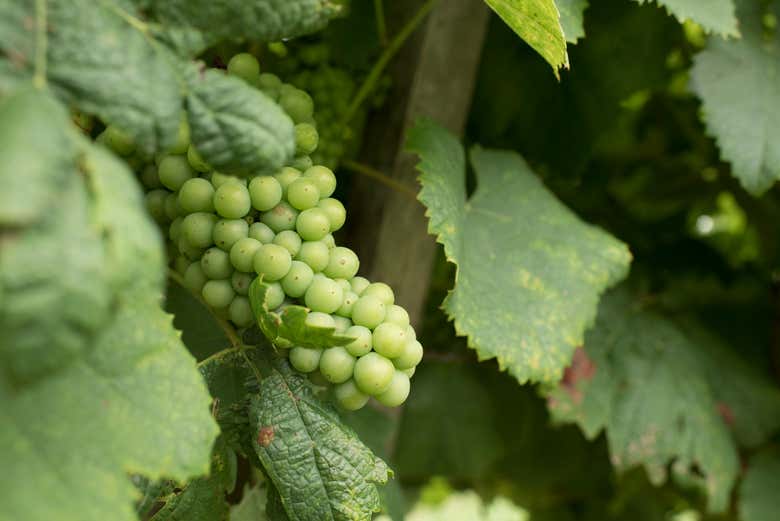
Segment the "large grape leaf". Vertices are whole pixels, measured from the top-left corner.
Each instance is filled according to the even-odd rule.
[[[583,19],[585,10],[588,6],[588,0],[557,0],[555,2],[560,13],[560,22],[567,42],[574,43],[579,39],[585,36]]]
[[[0,47],[9,63],[4,69],[15,77],[35,77],[38,82],[46,81],[64,101],[119,127],[132,136],[140,147],[148,153],[167,148],[175,141],[181,116],[182,94],[182,81],[176,76],[171,55],[167,48],[150,37],[143,23],[126,9],[126,2],[107,0],[47,0],[38,2],[11,0],[0,5]]]
[[[751,458],[748,468],[739,490],[739,504],[740,520],[745,521],[771,521],[777,518],[778,512],[778,506],[777,493],[780,488],[780,452],[776,449],[767,449],[757,454]]]
[[[780,131],[780,83],[776,80],[780,72],[780,34],[776,30],[770,39],[764,37],[759,13],[740,11],[742,38],[737,40],[710,39],[705,49],[695,57],[691,75],[691,87],[702,100],[702,114],[709,133],[715,137],[724,159],[732,163],[732,171],[744,188],[755,195],[763,193],[780,178],[780,147],[776,146],[776,138]]]
[[[634,302],[623,293],[613,293],[603,298],[596,324],[586,337],[585,347],[560,387],[550,393],[550,411],[557,420],[577,422],[589,438],[605,430],[613,464],[620,471],[643,464],[653,484],[659,484],[667,480],[667,467],[673,462],[672,471],[691,480],[701,479],[701,486],[708,492],[710,510],[723,511],[728,505],[730,495],[739,467],[736,449],[702,366],[699,351],[704,349],[692,341],[675,326],[664,318],[636,308]]]
[[[521,381],[558,381],[575,348],[582,343],[584,330],[594,319],[600,293],[626,275],[631,256],[626,246],[601,230],[582,222],[547,190],[518,154],[474,148],[470,157],[476,173],[477,189],[471,197],[467,197],[465,184],[466,166],[463,148],[454,137],[433,123],[424,120],[411,130],[408,147],[419,155],[422,189],[418,198],[427,208],[430,231],[444,247],[447,258],[457,266],[455,286],[443,304],[459,335],[465,335],[481,359],[496,358],[500,366]]]
[[[557,77],[560,67],[568,67],[569,63],[566,47],[566,41],[559,17],[558,10],[553,0],[484,0],[501,18],[510,27],[551,65]]]
[[[664,7],[667,11],[678,19],[681,23],[690,20],[702,26],[706,31],[728,36],[739,36],[739,32],[735,10],[734,0],[710,0],[703,2],[696,0],[634,0],[641,4],[655,2]]]

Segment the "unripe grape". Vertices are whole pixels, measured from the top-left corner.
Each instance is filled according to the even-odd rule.
[[[194,172],[184,156],[176,155],[167,155],[160,161],[158,169],[158,175],[161,183],[170,190],[174,191],[178,191],[186,181],[194,177]]]
[[[179,205],[185,213],[189,214],[197,212],[213,212],[213,204],[214,188],[210,182],[201,178],[192,178],[184,182],[178,194],[178,201]]]
[[[416,367],[411,367],[413,368],[405,369],[404,369],[400,371],[407,375],[407,377],[411,379],[415,373],[416,371]]]
[[[287,203],[283,201],[272,209],[262,215],[260,221],[270,227],[276,233],[286,230],[291,230],[295,229],[298,215],[298,211],[293,208]]]
[[[247,296],[249,288],[252,282],[256,276],[252,273],[246,273],[238,271],[235,271],[231,277],[231,284],[236,293],[240,295]]]
[[[313,280],[314,274],[311,268],[305,263],[300,261],[294,260],[288,273],[282,278],[280,282],[286,294],[291,297],[297,298],[303,296]]]
[[[319,189],[321,198],[327,198],[331,196],[335,190],[337,182],[332,170],[322,165],[315,165],[305,171],[303,175],[307,178],[313,180]]]
[[[243,296],[236,296],[230,304],[228,312],[231,321],[240,327],[248,327],[256,321],[252,311],[250,303],[247,297]]]
[[[177,217],[170,225],[168,231],[168,236],[172,243],[177,244],[181,236],[181,231],[183,219],[182,217]]]
[[[350,291],[344,293],[344,298],[342,304],[336,312],[337,315],[344,317],[351,317],[353,308],[355,303],[359,298],[356,294]]]
[[[410,325],[410,319],[407,311],[403,307],[393,304],[388,307],[385,318],[385,322],[393,323],[398,325],[405,329]]]
[[[281,246],[274,244],[267,244],[261,246],[257,251],[253,260],[253,264],[255,272],[263,276],[263,281],[276,281],[282,278],[289,272],[292,263],[292,259],[288,250]]]
[[[304,171],[312,166],[313,164],[311,157],[308,155],[304,155],[295,157],[290,165],[291,167],[295,168],[300,171]]]
[[[175,258],[173,263],[174,269],[176,272],[183,276],[190,263],[190,262],[184,255],[180,255]]]
[[[235,296],[235,293],[229,281],[225,280],[209,280],[204,285],[202,291],[202,296],[205,302],[210,306],[214,308],[227,308],[230,304]]]
[[[282,197],[285,198],[287,197],[287,190],[290,184],[301,176],[303,174],[298,170],[291,167],[283,167],[276,173],[273,176],[279,183],[282,189]]]
[[[370,352],[357,360],[354,367],[353,377],[358,389],[367,394],[374,396],[382,393],[386,391],[390,385],[396,371],[392,363],[386,358],[374,352]]]
[[[265,303],[269,310],[273,310],[277,308],[283,304],[285,298],[285,294],[282,287],[280,283],[276,282],[268,283],[268,288],[266,292],[265,299]]]
[[[392,361],[395,367],[400,370],[413,368],[419,364],[423,356],[423,348],[419,341],[412,339],[407,339],[407,341],[404,345],[401,355],[393,359]]]
[[[363,291],[370,285],[370,281],[362,276],[357,276],[352,278],[350,282],[352,287],[352,291],[359,296],[362,296]]]
[[[311,179],[303,178],[298,178],[289,185],[287,189],[287,200],[293,207],[299,210],[305,210],[317,206],[320,198],[319,190],[316,185]]]
[[[218,214],[229,219],[237,219],[246,215],[251,210],[251,202],[249,193],[246,187],[240,184],[234,183],[224,183],[215,192],[213,199],[214,207]]]
[[[294,128],[296,149],[296,154],[303,155],[309,154],[316,150],[319,140],[319,135],[314,125],[305,122],[296,124]]]
[[[205,283],[209,280],[203,271],[200,262],[192,262],[188,267],[184,274],[184,281],[187,288],[196,293],[200,293],[202,290]]]
[[[211,169],[210,165],[208,165],[193,145],[190,145],[187,150],[187,159],[191,167],[195,170],[202,173],[209,172]]]
[[[351,279],[355,276],[359,268],[359,260],[357,256],[351,249],[344,247],[335,247],[330,253],[329,265],[324,269],[324,274],[332,278]]]
[[[283,247],[289,251],[292,257],[295,257],[298,253],[301,247],[302,243],[300,236],[295,231],[289,230],[285,230],[276,235],[273,240],[272,243]]]
[[[354,337],[353,341],[345,346],[345,347],[353,356],[360,357],[370,352],[372,348],[372,332],[366,327],[357,325],[353,325],[344,332],[345,336]]]
[[[314,104],[309,94],[302,90],[293,88],[283,90],[279,99],[279,104],[295,123],[310,120],[313,114]]]
[[[106,144],[116,153],[121,156],[129,156],[135,151],[136,145],[131,136],[113,125],[109,125],[102,134]]]
[[[338,385],[334,389],[334,394],[338,403],[343,409],[351,411],[357,410],[361,408],[367,403],[369,396],[358,389],[353,379],[352,379]]]
[[[279,92],[282,82],[276,74],[266,73],[261,73],[256,82],[257,87],[275,100],[278,99]]]
[[[297,346],[290,349],[289,360],[293,367],[300,372],[305,373],[310,373],[318,368],[322,353],[321,349]]]
[[[356,360],[344,347],[336,346],[324,350],[320,359],[319,366],[320,373],[331,383],[341,383],[346,381],[351,378]]]
[[[185,116],[180,121],[178,129],[176,142],[173,145],[168,152],[171,154],[182,155],[186,153],[190,142],[190,129]]]
[[[352,326],[352,322],[348,318],[341,316],[333,316],[335,324],[335,332],[339,333],[343,333]]]
[[[217,172],[213,172],[211,175],[211,182],[213,186],[217,189],[223,185],[233,183],[242,185],[246,185],[246,179],[240,178],[235,176],[224,174]]]
[[[156,165],[152,164],[147,164],[144,168],[141,174],[141,179],[144,186],[149,189],[156,189],[162,187],[162,183],[160,182],[158,174]]]
[[[240,77],[250,84],[254,84],[258,79],[260,72],[259,63],[255,57],[248,53],[240,53],[233,56],[229,61],[227,65],[227,71],[229,75]]]
[[[386,314],[386,307],[384,303],[375,297],[371,296],[361,296],[354,305],[352,309],[352,319],[355,324],[364,326],[370,329],[373,329],[383,322]]]
[[[213,240],[215,245],[221,249],[230,252],[233,245],[239,240],[243,238],[247,238],[249,226],[244,219],[229,219],[231,220],[222,219],[215,224],[213,232]]]
[[[249,191],[252,207],[260,211],[269,211],[282,201],[283,190],[281,185],[277,179],[271,176],[260,176],[252,179],[249,183]]]
[[[154,220],[161,223],[166,221],[167,219],[165,212],[165,202],[169,192],[163,189],[150,190],[145,196],[145,201],[147,210]]]
[[[417,339],[417,337],[416,333],[414,329],[411,325],[409,325],[406,330],[407,334],[407,337],[410,339]]]
[[[410,384],[409,377],[401,371],[395,371],[391,381],[387,389],[380,394],[376,395],[376,399],[381,403],[389,407],[396,407],[402,404],[408,397],[410,390]]]
[[[378,353],[387,358],[392,359],[400,356],[403,352],[407,339],[405,329],[395,324],[387,322],[383,322],[377,326],[373,332],[373,349]]]
[[[308,242],[303,242],[297,256],[297,259],[302,261],[309,265],[314,272],[319,272],[325,269],[329,263],[330,251],[326,245],[320,241],[306,241]]]
[[[180,231],[181,237],[185,239],[191,246],[198,248],[204,248],[209,247],[212,243],[213,231],[217,221],[217,217],[211,213],[200,212],[190,214],[183,218]]]
[[[264,244],[273,242],[275,235],[274,231],[267,225],[263,223],[259,222],[254,222],[249,228],[248,236]]]
[[[328,233],[326,236],[321,239],[321,243],[322,242],[327,246],[329,250],[331,250],[336,247],[335,239],[331,233]]]
[[[394,294],[390,286],[382,282],[376,282],[371,284],[362,292],[361,296],[373,296],[377,298],[387,306],[394,304]]]
[[[242,272],[254,272],[254,259],[255,255],[262,245],[260,242],[252,238],[248,237],[237,240],[231,248],[229,256],[230,261],[234,268]]]
[[[176,193],[170,193],[166,196],[165,203],[165,213],[167,220],[171,221],[175,219],[182,214],[181,209],[178,203],[178,198]]]
[[[331,231],[336,231],[342,228],[346,219],[346,210],[341,202],[333,198],[326,198],[321,200],[317,203],[317,207],[323,210],[328,216],[330,223],[330,227]]]
[[[348,280],[341,278],[334,278],[334,280],[338,283],[345,295],[347,294],[345,293],[351,292],[351,286]],[[323,272],[323,275],[328,276],[324,274]]]
[[[335,319],[330,314],[316,311],[312,311],[307,314],[305,321],[306,325],[314,327],[331,328],[335,328]]]
[[[325,212],[318,208],[311,208],[301,212],[298,216],[296,223],[296,229],[301,238],[307,241],[316,241],[321,239],[329,233],[330,227],[330,222]]]
[[[177,245],[179,252],[192,261],[200,259],[204,253],[204,249],[196,247],[192,245],[183,236],[179,238]]]
[[[306,292],[304,298],[306,306],[315,311],[319,311],[325,313],[333,313],[340,307],[343,301],[343,292],[340,286],[333,280],[323,276],[315,277]]]
[[[211,279],[227,279],[232,275],[233,269],[228,253],[215,247],[207,249],[201,260],[201,266],[205,274]]]

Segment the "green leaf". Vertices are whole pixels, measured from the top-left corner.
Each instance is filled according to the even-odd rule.
[[[458,334],[467,336],[470,347],[476,349],[480,359],[496,358],[501,368],[508,371],[522,383],[528,381],[558,381],[575,348],[582,343],[584,330],[593,322],[600,293],[626,276],[631,257],[626,246],[601,230],[584,223],[547,190],[518,154],[474,148],[471,157],[477,180],[477,190],[467,199],[465,182],[466,166],[463,149],[454,137],[431,122],[420,122],[410,133],[409,148],[419,154],[422,189],[419,198],[427,208],[430,232],[443,244],[447,258],[458,267],[455,286],[444,302],[444,309],[453,320]]]
[[[266,521],[269,519],[266,515],[267,492],[265,488],[259,486],[251,487],[247,486],[244,491],[241,502],[231,508],[230,513],[230,521]]]
[[[174,326],[182,332],[182,340],[192,354],[200,361],[229,346],[230,341],[212,313],[203,302],[195,298],[191,291],[181,286],[176,282],[169,280],[166,293],[165,310],[174,315]]]
[[[749,14],[740,17],[743,38],[736,40],[710,39],[705,49],[695,57],[691,75],[691,87],[702,100],[702,114],[709,133],[715,137],[723,158],[732,164],[732,171],[745,189],[755,195],[765,192],[780,178],[780,149],[775,145],[777,136],[780,132],[780,85],[776,80],[780,72],[780,37],[776,31],[770,41],[763,38],[760,20]]]
[[[747,471],[740,487],[739,500],[740,520],[745,521],[771,521],[777,518],[778,509],[777,492],[780,488],[780,451],[772,448],[761,452],[752,457]]]
[[[566,48],[566,42],[559,18],[558,10],[553,0],[484,0],[488,5],[497,13],[506,24],[544,58],[552,67],[556,76],[561,67],[568,67],[569,63]]]
[[[568,43],[576,43],[578,39],[583,38],[585,34],[583,19],[585,10],[588,6],[588,0],[556,0],[556,4],[560,14],[561,27]]]
[[[53,89],[64,101],[117,126],[132,136],[143,150],[149,153],[165,149],[175,142],[181,116],[182,86],[174,71],[174,58],[164,46],[148,36],[146,27],[133,13],[125,10],[125,2],[81,0],[50,0],[43,2],[13,0],[0,6],[0,19],[6,19],[7,23],[0,23],[0,50],[4,51],[15,74],[32,78],[34,73],[43,74]],[[45,28],[46,34],[41,34],[40,27]],[[46,7],[38,11],[36,7]]]
[[[385,483],[392,474],[383,461],[375,456],[371,452],[340,419],[334,410],[322,404],[313,394],[304,376],[294,372],[284,359],[276,359],[272,361],[261,360],[263,374],[259,394],[252,397],[250,408],[250,420],[253,426],[254,448],[270,479],[279,492],[281,503],[292,521],[369,520],[381,506],[376,484]]]
[[[695,344],[675,326],[663,318],[636,308],[633,302],[623,293],[613,293],[603,298],[596,324],[586,337],[586,353],[579,356],[559,388],[550,393],[550,411],[557,420],[578,423],[589,438],[605,430],[613,464],[620,471],[643,464],[653,484],[659,485],[667,479],[667,468],[673,460],[672,471],[688,480],[700,480],[709,497],[709,508],[714,511],[722,511],[728,506],[730,493],[739,469],[736,447],[721,416],[698,354],[705,347]]]
[[[725,36],[740,36],[737,20],[735,13],[735,5],[733,0],[710,0],[703,2],[696,0],[634,0],[641,4],[655,2],[662,6],[681,23],[690,20],[700,25],[708,32],[716,33]]]
[[[221,38],[246,38],[263,41],[276,41],[306,34],[322,29],[332,17],[336,16],[342,9],[338,2],[331,0],[228,0],[217,3],[206,0],[157,0],[151,6],[156,17],[170,25],[191,26]]]
[[[237,78],[227,75],[220,71],[210,69],[200,72],[191,70],[188,76],[189,91],[186,100],[192,142],[206,161],[217,170],[245,175],[273,171],[292,159],[295,149],[294,129],[292,121],[281,108],[263,93]]]

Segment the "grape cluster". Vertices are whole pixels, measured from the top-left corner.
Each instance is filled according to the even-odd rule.
[[[148,188],[145,201],[152,216],[167,229],[173,263],[188,288],[202,297],[206,304],[239,327],[248,327],[256,322],[248,298],[249,286],[258,275],[267,286],[266,306],[275,311],[289,304],[303,304],[310,310],[305,321],[311,326],[328,327],[353,339],[349,344],[322,349],[279,345],[294,368],[322,385],[334,385],[333,393],[341,407],[351,410],[362,408],[371,396],[387,406],[399,406],[408,396],[411,377],[424,352],[404,309],[394,303],[394,293],[388,285],[358,276],[359,258],[350,248],[337,246],[332,234],[344,225],[347,213],[341,202],[331,196],[336,188],[336,176],[324,165],[313,165],[308,155],[317,147],[317,133],[297,135],[298,158],[274,174],[240,178],[213,171],[190,143],[186,125],[182,125],[177,146],[140,169],[141,180]],[[310,121],[314,107],[307,93],[280,83],[276,99],[296,123],[296,132]],[[227,71],[252,83],[268,86],[268,78],[259,73],[257,61],[249,54],[240,54],[231,59]],[[131,139],[111,125],[97,138],[122,156],[131,157],[136,149]]]

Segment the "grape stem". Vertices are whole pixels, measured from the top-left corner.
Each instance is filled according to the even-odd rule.
[[[339,164],[346,169],[373,179],[402,194],[416,201],[417,199],[417,193],[411,188],[393,179],[389,176],[378,170],[368,165],[351,160],[345,159]]]
[[[47,31],[47,5],[46,0],[36,0],[36,40],[35,63],[35,70],[33,80],[34,87],[41,89],[46,86],[46,67],[48,42]]]
[[[374,6],[376,21],[376,26],[379,40],[382,46],[386,47],[388,42],[387,39],[387,33],[384,10],[383,4],[383,0],[374,0]]]

